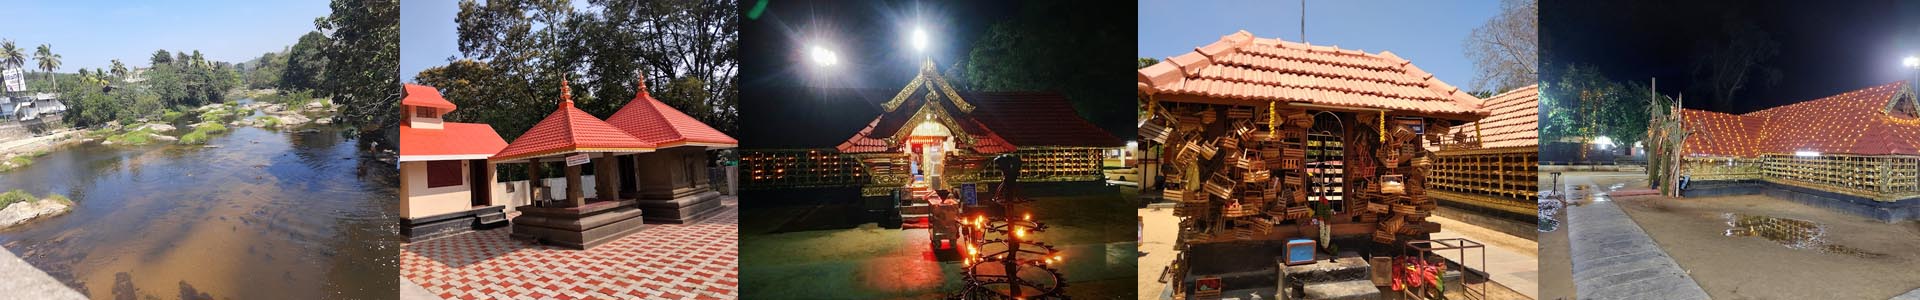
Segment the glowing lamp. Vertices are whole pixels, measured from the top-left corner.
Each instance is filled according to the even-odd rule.
[[[916,51],[924,52],[927,50],[929,42],[929,37],[923,28],[916,27],[911,31],[910,42]]]
[[[1821,153],[1817,151],[1807,151],[1803,150],[1801,151],[1796,151],[1794,156],[1801,157],[1816,157],[1821,155]]]
[[[809,52],[809,56],[815,64],[822,66],[832,66],[837,64],[837,54],[833,52],[833,51],[821,46],[816,45],[811,47]]]
[[[1908,56],[1903,59],[1902,62],[1903,66],[1910,68],[1920,68],[1920,57]]]

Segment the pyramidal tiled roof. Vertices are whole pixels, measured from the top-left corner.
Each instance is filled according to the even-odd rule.
[[[500,161],[509,161],[526,158],[583,152],[621,152],[628,153],[653,151],[657,145],[637,139],[612,125],[574,107],[569,95],[563,94],[562,105],[495,155],[489,160]]]
[[[1868,155],[1902,154],[1907,155],[1920,154],[1920,118],[1893,115],[1889,110],[1897,104],[1913,105],[1914,95],[1903,80],[1826,97],[1739,115],[1687,109],[1682,111],[1683,122],[1692,133],[1684,140],[1683,152],[1692,155],[1751,157],[1769,153],[1788,154],[1803,151]]]
[[[1163,101],[1209,101],[1252,105],[1275,101],[1345,107],[1384,109],[1416,112],[1439,116],[1452,116],[1462,119],[1475,119],[1486,114],[1479,99],[1438,79],[1391,52],[1367,53],[1363,51],[1256,37],[1244,30],[1221,37],[1218,41],[1137,71],[1138,88],[1141,92],[1162,97]]]
[[[696,145],[714,147],[736,147],[739,141],[650,96],[642,80],[636,96],[607,120],[613,126],[642,141],[652,143],[662,148],[689,145]]]

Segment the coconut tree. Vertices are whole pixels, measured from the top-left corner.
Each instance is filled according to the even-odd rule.
[[[26,56],[23,49],[18,47],[13,40],[0,40],[0,71],[8,68],[22,66],[25,62]],[[4,90],[5,86],[0,86],[0,90]]]
[[[61,66],[61,55],[52,53],[49,44],[42,44],[37,49],[35,58],[39,62],[39,66],[47,75],[52,82],[54,90],[58,90],[58,84],[57,79],[52,72]]]
[[[111,62],[110,71],[113,76],[123,78],[128,72],[128,70],[124,64],[118,59],[113,59]]]

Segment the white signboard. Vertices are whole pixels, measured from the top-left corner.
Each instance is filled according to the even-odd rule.
[[[583,165],[589,163],[590,159],[588,154],[582,153],[581,154],[577,154],[566,157],[566,166],[574,166]]]
[[[23,70],[16,67],[5,68],[4,71],[0,71],[0,80],[4,80],[4,83],[6,91],[13,92],[24,91],[26,87]]]

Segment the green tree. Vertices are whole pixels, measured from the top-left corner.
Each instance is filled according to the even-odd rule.
[[[297,43],[289,49],[284,68],[278,76],[280,85],[278,87],[285,90],[318,90],[322,89],[325,76],[327,60],[324,51],[329,42],[326,36],[317,31],[312,31],[299,38]]]
[[[120,77],[122,78],[127,75],[128,71],[127,67],[122,63],[120,59],[113,59],[110,66],[111,74],[116,77]]]
[[[1069,98],[1081,117],[1119,137],[1135,137],[1138,105],[1122,100],[1136,96],[1131,89],[1115,89],[1113,83],[1131,81],[1133,76],[1120,71],[1125,70],[1123,54],[1118,51],[1084,51],[1088,49],[1123,49],[1133,47],[1134,29],[1109,25],[1105,20],[1131,18],[1132,10],[1111,6],[1081,6],[1058,2],[1028,2],[1014,17],[991,25],[987,31],[975,39],[964,64],[964,81],[969,89],[984,91],[1057,91]]]
[[[54,77],[54,70],[58,69],[62,64],[61,60],[62,56],[52,52],[49,44],[42,44],[36,49],[35,58],[38,62],[38,66],[42,69],[53,84],[54,89],[58,91],[58,85],[57,78]]]
[[[340,108],[337,117],[341,123],[352,127],[363,133],[369,133],[397,126],[397,104],[401,91],[398,84],[399,10],[398,0],[335,0],[331,3],[332,13],[315,21],[318,31],[329,32],[329,42],[324,49],[328,71],[324,72],[325,94],[331,95]],[[361,138],[364,143],[374,139]]]
[[[154,52],[150,58],[150,67],[157,67],[164,65],[171,64],[173,60],[172,54],[162,48]]]

